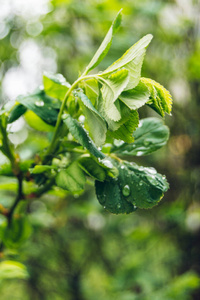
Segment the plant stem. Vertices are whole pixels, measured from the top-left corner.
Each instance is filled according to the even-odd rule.
[[[23,176],[20,172],[17,177],[18,181],[18,193],[14,202],[7,215],[8,225],[9,226],[10,226],[12,219],[15,209],[20,201],[20,200],[24,199],[23,190]]]
[[[62,121],[62,117],[66,104],[68,98],[74,89],[75,89],[79,82],[90,79],[95,77],[95,75],[90,75],[84,76],[85,74],[84,72],[83,75],[78,78],[71,86],[65,95],[64,99],[61,106],[58,116],[57,121],[55,128],[54,134],[50,145],[45,154],[43,160],[43,164],[47,163],[49,159],[51,154],[53,154],[57,146],[58,142],[60,126]]]

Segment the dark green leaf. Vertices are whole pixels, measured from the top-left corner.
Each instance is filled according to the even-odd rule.
[[[78,162],[79,162],[80,167],[86,172],[86,174],[95,179],[99,181],[104,181],[106,177],[106,173],[103,167],[100,166],[93,158],[89,157],[81,157]]]
[[[60,101],[52,98],[48,96],[43,92],[45,91],[40,91],[33,94],[25,96],[20,96],[17,98],[17,102],[21,103],[23,105],[27,108],[32,111],[47,123],[51,125],[55,125],[57,120],[58,112],[58,110],[60,106]]]
[[[127,121],[122,125],[115,131],[114,132],[110,132],[110,135],[116,139],[118,139],[122,140],[127,143],[132,143],[134,140],[133,133],[136,129],[139,123],[139,116],[137,111],[131,111],[131,112],[129,116],[129,120]]]
[[[115,166],[117,166],[119,171],[119,176],[115,179],[111,179],[108,181],[101,182],[97,181],[95,183],[96,187],[96,191],[97,197],[101,205],[109,211],[116,214],[123,213],[129,213],[135,210],[136,207],[143,208],[150,208],[158,204],[162,197],[164,192],[166,192],[169,186],[164,176],[158,174],[156,170],[152,168],[148,168],[140,167],[135,164],[127,162],[122,163],[115,161]]]
[[[73,162],[67,169],[64,169],[59,172],[56,177],[56,185],[60,187],[71,192],[78,192],[84,189],[84,187],[86,180],[85,176],[82,170],[78,164],[77,162]]]
[[[19,118],[25,113],[27,109],[24,105],[20,104],[16,104],[13,109],[12,109],[8,118],[8,123],[11,123],[15,121]]]
[[[119,146],[114,148],[113,151],[119,154],[128,155],[138,155],[136,156],[146,155],[151,153],[159,149],[166,144],[167,141],[169,137],[169,130],[167,126],[163,124],[163,121],[157,118],[148,118],[140,120],[140,125],[133,134],[134,139],[135,139],[134,143],[130,144],[125,143]]]
[[[31,225],[26,217],[18,217],[20,218],[12,219],[10,225],[9,225],[6,227],[5,227],[2,238],[3,242],[7,248],[17,248],[21,246],[26,239],[28,239],[32,231]]]
[[[69,115],[67,115],[67,114],[63,116],[63,120],[64,122],[67,126],[70,132],[79,143],[84,147],[93,155],[98,158],[104,158],[105,156],[102,152],[98,150],[93,142],[89,136],[87,132],[78,121],[74,119]]]

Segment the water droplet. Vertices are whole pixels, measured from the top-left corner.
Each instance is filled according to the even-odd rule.
[[[122,192],[125,197],[128,197],[130,194],[130,189],[129,185],[125,185],[123,188]]]
[[[137,208],[138,207],[134,205],[134,209],[136,210]]]
[[[137,156],[142,156],[143,154],[143,152],[142,151],[138,151],[136,155]]]
[[[102,162],[106,167],[111,168],[113,168],[113,165],[110,160],[106,159],[102,159],[104,160],[101,160],[101,164]]]
[[[120,140],[114,140],[114,145],[118,147],[124,144],[124,141]]]
[[[139,186],[142,186],[143,184],[143,182],[141,180],[139,183]]]
[[[125,168],[123,164],[121,167],[121,169],[124,169]]]
[[[107,206],[102,207],[105,209],[106,207]]]
[[[150,167],[149,166],[148,171],[150,174],[157,174],[157,172],[154,168]]]
[[[37,101],[35,101],[35,105],[39,107],[40,107],[44,106],[44,102],[39,100]]]
[[[166,176],[164,175],[163,174],[162,179],[166,179]]]
[[[121,204],[119,202],[117,205],[118,210],[119,209],[121,208]]]

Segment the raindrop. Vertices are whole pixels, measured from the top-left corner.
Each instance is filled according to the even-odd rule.
[[[112,162],[106,159],[102,159],[104,160],[101,160],[101,164],[102,162],[106,167],[111,168],[113,168],[113,164],[111,163]]]
[[[141,180],[139,183],[139,186],[142,186],[143,184],[143,182]]]
[[[42,101],[36,101],[35,104],[36,106],[40,107],[44,106],[44,102]]]
[[[124,169],[125,168],[123,164],[121,167],[121,169]]]
[[[142,156],[143,154],[143,152],[142,151],[138,151],[136,155],[137,156]]]
[[[105,209],[106,207],[107,206],[102,207]]]
[[[121,208],[121,204],[119,202],[117,205],[118,210],[119,209]]]
[[[148,171],[150,174],[157,174],[157,172],[154,168],[150,167],[149,166]]]
[[[122,192],[125,197],[128,197],[130,194],[130,189],[129,185],[125,185],[123,188]]]

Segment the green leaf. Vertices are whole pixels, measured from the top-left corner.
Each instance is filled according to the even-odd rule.
[[[66,80],[63,75],[59,74],[54,74],[56,75],[50,74],[45,72],[45,73],[43,76],[43,81],[44,89],[47,95],[48,95],[51,97],[56,98],[62,101],[64,98],[66,94],[66,93],[71,86]]]
[[[167,126],[163,124],[163,121],[157,118],[147,118],[140,120],[140,124],[139,126],[133,134],[133,136],[135,140],[133,144],[123,144],[118,147],[113,148],[113,152],[120,154],[127,155],[134,155],[138,156],[145,155],[149,154],[159,149],[166,144],[169,137],[169,130]]]
[[[95,179],[99,181],[104,181],[106,177],[106,173],[103,167],[100,166],[93,158],[89,157],[81,157],[78,161],[80,166],[86,174]]]
[[[121,117],[119,121],[114,121],[109,118],[110,117],[106,115],[103,109],[101,103],[99,106],[100,113],[103,115],[108,125],[108,129],[112,131],[115,131],[122,125],[127,121],[128,121],[131,114],[131,110],[121,101],[118,98],[115,102],[116,107],[118,107],[119,112],[120,110]]]
[[[56,185],[60,187],[71,192],[78,192],[84,189],[84,187],[86,180],[85,176],[82,170],[78,164],[77,162],[73,162],[67,169],[64,169],[59,172],[56,177]]]
[[[119,96],[126,87],[129,79],[129,75],[127,70],[126,69],[122,69],[120,70],[115,72],[107,76],[100,76],[98,77],[101,82],[103,85],[101,89],[103,104],[103,108],[105,113],[111,120],[118,121],[120,120],[121,116],[118,105],[115,102]]]
[[[96,145],[96,146],[100,146],[104,144],[105,142],[106,136],[107,126],[105,121],[100,114],[95,108],[92,104],[91,102],[86,95],[82,92],[76,92],[76,95],[81,99],[82,103],[82,109],[84,114],[86,118],[86,123],[88,124],[89,132],[90,135]]]
[[[52,126],[43,121],[43,120],[32,111],[28,110],[24,115],[26,121],[29,126],[34,129],[38,131],[46,132],[50,132],[54,131],[54,126]]]
[[[10,224],[6,227],[5,228],[2,238],[3,242],[7,248],[17,248],[21,246],[24,242],[24,241],[28,239],[32,231],[31,225],[26,217],[18,217],[20,218],[12,219]]]
[[[149,99],[150,95],[150,93],[146,85],[140,81],[138,85],[134,88],[133,89],[122,92],[122,93],[119,97],[120,100],[127,105],[130,109],[134,110],[139,108],[145,104]]]
[[[139,116],[137,111],[135,110],[136,111],[132,111],[129,116],[129,120],[127,121],[122,125],[115,131],[114,132],[110,132],[110,135],[116,139],[118,139],[122,140],[127,143],[132,143],[134,140],[133,133],[136,129],[139,123]]]
[[[78,121],[74,119],[69,115],[65,114],[63,117],[63,121],[64,121],[73,137],[84,147],[93,155],[98,158],[104,158],[105,156],[102,152],[98,150],[93,142],[89,136],[87,132]]]
[[[14,261],[6,260],[1,262],[0,263],[0,280],[5,279],[11,279],[15,278],[22,279],[27,279],[29,276],[26,267],[22,264],[18,262]]]
[[[123,68],[127,69],[129,72],[129,81],[126,87],[126,90],[129,90],[133,88],[138,85],[140,78],[141,74],[141,70],[143,61],[147,46],[148,46],[152,39],[152,35],[148,34],[141,39],[139,41],[126,51],[124,55],[105,70],[102,74],[108,74],[114,72]]]
[[[27,109],[24,105],[20,104],[17,104],[17,102],[11,111],[8,117],[8,123],[11,123],[15,121],[19,118],[25,113]]]
[[[103,59],[108,52],[112,43],[113,35],[115,34],[119,27],[121,23],[121,10],[120,10],[117,15],[112,24],[109,30],[100,46],[90,62],[87,67],[86,70],[87,73],[97,66]]]
[[[147,78],[141,78],[141,80],[148,88],[150,92],[150,98],[148,102],[149,106],[152,108],[162,116],[164,116],[164,112],[165,112],[169,114],[171,113],[172,103],[172,98],[168,90],[167,90],[161,85],[155,81],[151,79]]]
[[[48,124],[53,125],[55,125],[57,120],[58,113],[58,109],[59,109],[61,104],[59,100],[51,98],[44,93],[44,91],[40,91],[33,94],[25,96],[20,96],[17,98],[17,102],[21,103],[23,105],[27,108],[32,111],[44,121]]]
[[[111,179],[108,181],[101,182],[97,181],[95,182],[96,190],[97,197],[101,205],[103,205],[105,209],[111,212],[116,214],[123,213],[129,213],[134,211],[136,207],[141,208],[151,208],[156,205],[157,205],[163,196],[163,193],[166,192],[169,186],[164,176],[158,174],[156,170],[152,168],[148,168],[140,167],[135,164],[127,162],[119,162],[115,161],[115,166],[118,167],[119,175],[117,179]]]
[[[55,168],[57,166],[42,165],[37,165],[33,168],[31,168],[29,169],[32,174],[42,174],[40,173],[48,172]]]
[[[99,84],[97,80],[95,79],[92,79],[85,81],[81,84],[83,84],[83,87],[85,91],[85,93],[92,103],[94,106],[97,101],[99,94]]]
[[[15,176],[17,175],[13,173],[13,171],[12,167],[10,163],[6,163],[2,165],[0,165],[0,175],[7,176]],[[29,169],[32,164],[33,164],[34,160],[27,160],[23,162],[19,162],[18,165],[20,169],[23,173],[26,173]]]

